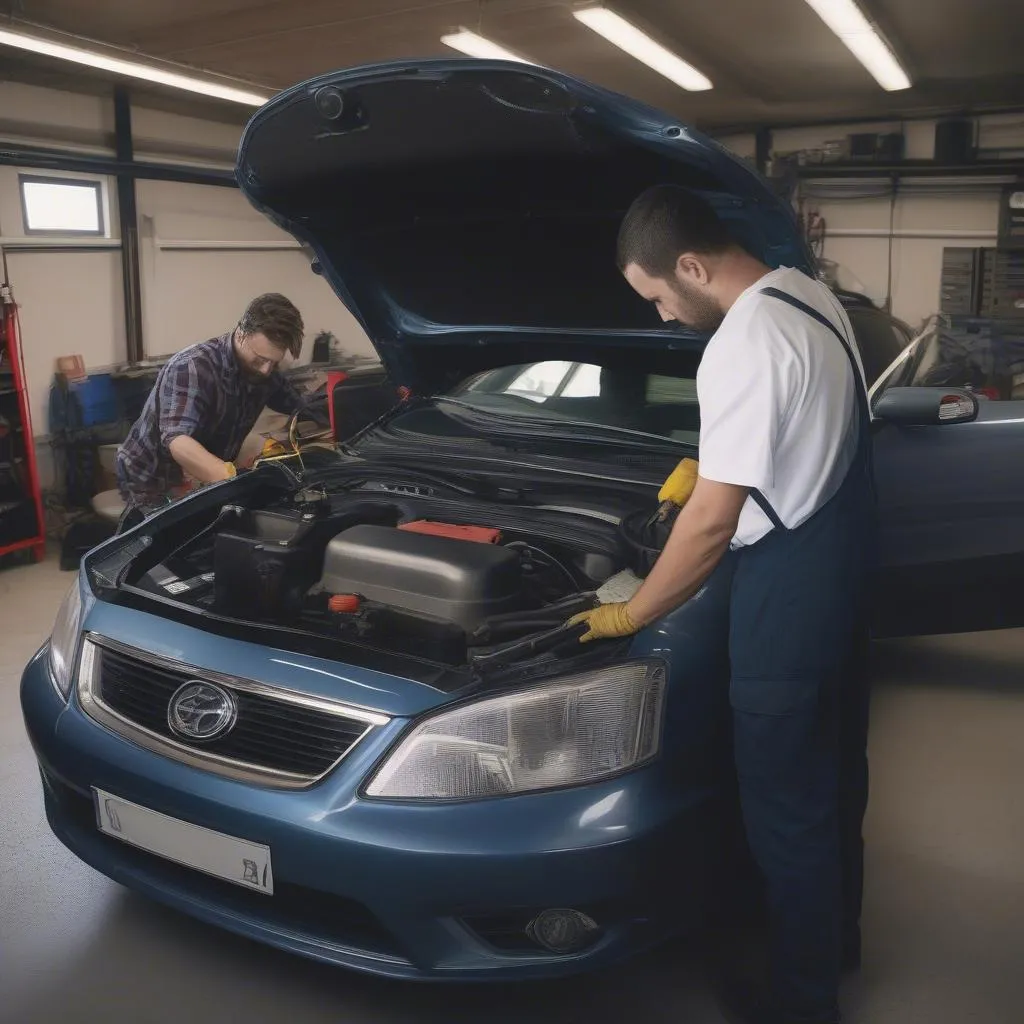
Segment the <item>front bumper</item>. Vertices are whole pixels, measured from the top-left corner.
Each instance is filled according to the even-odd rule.
[[[74,698],[66,706],[54,689],[42,651],[26,668],[22,682],[22,711],[42,772],[47,817],[56,836],[81,859],[114,880],[205,921],[291,952],[374,974],[410,979],[475,980],[545,978],[601,967],[696,925],[704,914],[708,875],[715,857],[712,795],[668,785],[656,765],[594,786],[533,795],[448,805],[405,805],[361,799],[357,789],[371,766],[403,725],[400,721],[314,786],[299,792],[275,791],[219,777],[141,749],[86,717]],[[276,895],[257,894],[145,853],[98,832],[91,789],[96,787],[170,816],[271,847]],[[601,935],[584,953],[550,954],[526,939],[522,926],[546,907],[582,909],[601,925]]]

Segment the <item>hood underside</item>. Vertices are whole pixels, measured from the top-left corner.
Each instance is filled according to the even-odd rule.
[[[282,93],[254,116],[241,141],[237,177],[242,190],[256,207],[315,251],[323,274],[367,332],[395,380],[421,388],[490,366],[560,357],[601,361],[596,346],[621,354],[623,347],[693,348],[700,339],[659,328],[648,305],[632,292],[615,267],[615,237],[622,217],[635,195],[652,184],[670,182],[695,189],[714,203],[742,244],[767,264],[810,268],[810,258],[791,211],[754,171],[710,140],[644,105],[546,69],[473,60],[431,60],[359,68],[323,77]]]

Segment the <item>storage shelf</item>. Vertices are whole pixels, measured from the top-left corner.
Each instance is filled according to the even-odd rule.
[[[1024,176],[1024,161],[982,161],[954,165],[937,163],[932,160],[907,160],[894,163],[884,163],[865,161],[828,162],[797,167],[798,178],[803,179],[841,178],[963,177]]]

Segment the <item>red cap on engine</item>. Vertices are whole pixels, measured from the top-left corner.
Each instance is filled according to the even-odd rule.
[[[500,542],[502,535],[499,529],[479,526],[443,523],[425,520],[417,520],[399,525],[398,529],[407,532],[429,535],[480,543],[495,544]]]
[[[360,599],[357,595],[351,594],[339,594],[330,596],[328,604],[328,609],[331,613],[342,614],[349,614],[357,612],[360,606]]]

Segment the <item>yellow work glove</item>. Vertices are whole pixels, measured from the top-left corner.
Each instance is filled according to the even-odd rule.
[[[237,476],[237,470],[235,466],[232,462],[224,462],[225,472],[225,479],[230,479]]]
[[[669,502],[681,508],[688,500],[694,491],[698,477],[698,462],[690,458],[684,458],[678,465],[663,484],[658,496],[659,503]]]
[[[690,498],[696,486],[698,474],[698,461],[688,458],[684,458],[663,484],[659,494],[659,507],[649,521],[649,525],[658,522],[665,522],[675,508],[682,508]]]
[[[268,438],[264,441],[260,455],[261,458],[272,457],[286,454],[287,450],[283,443],[273,438]]]
[[[619,638],[633,635],[638,632],[640,627],[632,620],[625,602],[602,605],[576,615],[569,620],[568,625],[575,625],[586,622],[590,630],[579,639],[583,643],[598,639]]]

